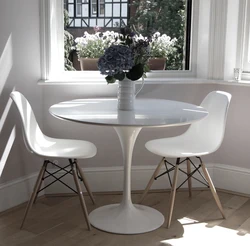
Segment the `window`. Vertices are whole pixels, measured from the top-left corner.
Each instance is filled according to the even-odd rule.
[[[96,26],[110,28],[114,27],[118,27],[127,25],[128,17],[128,0],[64,0],[64,8],[68,11],[69,15],[69,28],[76,28],[80,27],[83,28],[94,27]]]
[[[42,63],[43,79],[56,80],[64,80],[69,78],[88,79],[99,81],[104,79],[99,72],[63,72],[64,63],[63,52],[64,45],[63,36],[63,10],[65,7],[68,11],[70,24],[68,30],[75,32],[80,29],[84,30],[89,30],[97,25],[104,28],[111,30],[116,27],[124,26],[136,16],[136,5],[130,4],[125,0],[69,0],[65,1],[61,0],[41,0],[41,13],[42,19],[41,23],[42,37]],[[148,74],[148,79],[158,78],[161,79],[167,75],[169,77],[193,77],[196,73],[196,65],[197,39],[199,4],[199,0],[180,0],[176,1],[172,0],[170,1],[175,2],[182,3],[179,13],[183,20],[182,24],[182,45],[179,47],[180,51],[178,68],[171,71],[153,71]],[[154,28],[159,24],[155,21],[159,19],[158,15],[156,19],[147,20],[148,25],[146,25],[147,29],[151,31],[159,31]],[[132,24],[140,27],[146,19],[141,18],[139,22]],[[167,26],[169,30],[176,25],[169,21]],[[169,6],[169,13],[174,13]],[[158,7],[156,7],[152,13],[154,14]],[[139,2],[134,0],[134,4]],[[82,36],[78,32],[77,36]],[[163,13],[159,14],[162,18]],[[165,27],[163,23],[161,28]],[[166,2],[171,0],[163,0]],[[156,23],[156,26],[151,25]],[[148,18],[150,16],[143,16]]]

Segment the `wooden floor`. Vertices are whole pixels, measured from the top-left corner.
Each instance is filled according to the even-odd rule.
[[[39,199],[32,209],[23,230],[19,229],[24,211],[25,204],[0,215],[0,246],[6,245],[11,246],[17,245],[24,246],[34,246],[38,245],[53,246],[69,246],[73,245],[90,246],[153,246],[157,245],[164,246],[198,246],[211,245],[215,246],[219,245],[250,246],[250,199],[246,197],[220,192],[219,195],[224,208],[227,219],[222,221],[221,216],[209,191],[194,191],[192,199],[189,199],[187,191],[181,191],[177,193],[173,217],[173,221],[170,229],[166,229],[166,224],[154,231],[149,233],[134,235],[120,235],[112,234],[100,231],[94,228],[89,233],[79,203],[78,197],[48,197]],[[169,192],[162,192],[160,193],[150,193],[146,198],[143,204],[153,207],[166,215],[168,204]],[[90,199],[86,196],[86,201],[89,212],[99,206],[119,202],[122,195],[105,195],[96,195],[97,206],[92,205]],[[141,194],[134,194],[132,197],[135,204],[139,199]]]

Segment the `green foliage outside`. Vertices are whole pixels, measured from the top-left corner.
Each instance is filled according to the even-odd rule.
[[[135,16],[130,18],[130,25],[133,25],[138,32],[145,36],[152,36],[152,34],[158,31],[162,34],[166,34],[172,38],[178,39],[175,45],[176,50],[167,57],[166,70],[183,70],[183,60],[184,56],[183,51],[185,37],[186,17],[186,0],[134,0],[132,6],[136,7],[136,11]]]
[[[73,67],[73,63],[70,61],[69,56],[72,49],[74,43],[74,39],[73,37],[68,31],[64,30],[64,69],[66,71],[75,71],[75,68]],[[64,29],[69,25],[69,19],[67,10],[64,10]]]

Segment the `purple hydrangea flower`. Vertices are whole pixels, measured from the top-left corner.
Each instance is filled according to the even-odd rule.
[[[113,45],[106,49],[106,50],[103,56],[101,56],[98,62],[98,67],[101,73],[102,74],[111,76],[122,73],[122,72],[130,70],[134,65],[134,59],[131,48],[128,47],[123,45]]]

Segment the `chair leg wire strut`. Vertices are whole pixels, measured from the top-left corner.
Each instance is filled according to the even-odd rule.
[[[175,165],[167,161],[165,157],[163,157],[157,167],[147,185],[139,203],[141,203],[144,199],[149,190],[153,183],[153,181],[166,174],[167,173],[171,189],[168,218],[167,223],[167,228],[169,228],[171,223],[172,215],[174,206],[176,191],[183,186],[185,182],[188,182],[189,196],[192,197],[192,190],[191,192],[192,185],[191,178],[192,178],[203,184],[209,188],[210,188],[212,194],[217,206],[221,213],[223,218],[226,218],[219,198],[213,183],[205,165],[200,157],[196,157],[201,163],[197,166],[195,165],[189,157],[188,157],[181,161],[180,158],[176,158],[176,163]],[[177,187],[177,183],[178,171],[180,171],[188,177]],[[186,161],[187,163],[187,172],[179,168],[179,165]],[[160,174],[159,174],[161,166],[165,163],[166,171]],[[202,179],[201,180],[193,176],[197,172]],[[170,173],[172,171],[174,171],[173,180],[171,180]],[[193,171],[191,171],[191,163],[193,167]],[[199,170],[201,167],[203,174]],[[170,168],[167,166],[170,165]]]
[[[60,167],[60,166],[48,160],[45,160],[41,169],[39,173],[31,196],[26,208],[23,220],[20,229],[22,229],[25,222],[27,216],[33,204],[35,203],[39,193],[43,190],[50,186],[57,181],[61,183],[74,192],[78,194],[80,202],[87,225],[89,230],[91,230],[91,226],[88,217],[88,213],[87,209],[83,195],[83,193],[79,180],[83,182],[86,189],[91,199],[93,204],[95,204],[95,201],[92,193],[82,171],[77,162],[77,159],[69,159],[70,164],[64,167]],[[76,190],[71,187],[67,184],[61,180],[65,175],[69,174],[73,175],[74,181],[76,186]],[[42,181],[50,177],[52,177],[55,179],[41,189]],[[53,172],[48,170],[48,164],[51,164],[57,168],[59,169]],[[60,172],[60,171],[66,172],[59,177],[57,177],[54,175]]]

